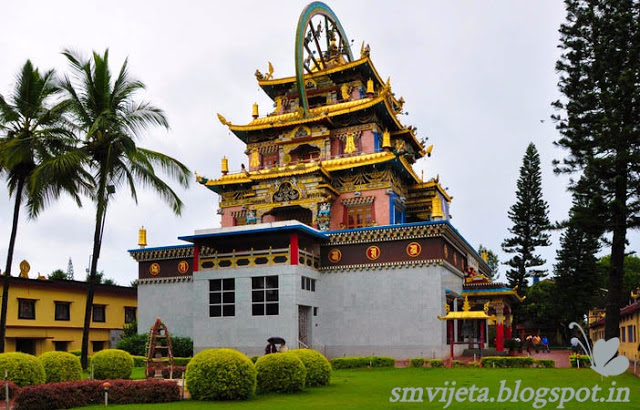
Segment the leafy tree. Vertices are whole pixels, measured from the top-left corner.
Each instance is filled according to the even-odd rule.
[[[577,175],[592,175],[585,183],[570,181],[569,190],[596,199],[600,206],[592,211],[611,234],[610,264],[606,305],[605,339],[619,336],[619,310],[622,297],[624,261],[627,230],[638,227],[640,220],[640,110],[638,99],[640,92],[638,77],[640,70],[640,4],[638,0],[607,1],[603,0],[565,0],[567,15],[566,22],[560,27],[562,54],[555,67],[560,74],[559,89],[565,98],[552,103],[561,113],[553,117],[562,136],[555,144],[568,151],[566,158],[556,162],[556,172]]]
[[[517,183],[516,202],[509,210],[508,215],[513,224],[509,231],[513,236],[504,240],[502,246],[503,251],[515,255],[505,264],[511,267],[506,274],[509,286],[513,287],[517,286],[519,295],[525,295],[528,284],[527,279],[531,277],[546,277],[545,271],[537,268],[543,265],[546,261],[534,253],[537,247],[550,245],[548,230],[550,226],[548,218],[548,206],[542,195],[540,160],[538,152],[534,144],[530,143],[527,148],[523,160],[523,164],[520,169],[520,176]]]
[[[95,276],[100,253],[109,197],[118,186],[127,185],[133,199],[137,200],[136,187],[138,183],[155,190],[177,215],[181,213],[182,202],[175,192],[157,175],[154,167],[159,166],[165,174],[178,181],[180,185],[187,187],[190,172],[182,163],[164,154],[138,147],[136,142],[147,128],[154,125],[168,128],[168,123],[163,111],[146,102],[137,102],[136,93],[144,88],[144,83],[130,78],[126,59],[115,79],[109,67],[108,50],[102,55],[94,52],[90,60],[70,51],[64,52],[73,74],[73,80],[67,76],[60,84],[65,93],[65,103],[70,111],[72,121],[83,136],[83,144],[78,151],[81,155],[75,166],[84,165],[94,176],[97,186],[91,196],[96,206],[96,213],[92,257],[90,267],[83,334],[81,360],[85,370],[87,365],[88,339],[94,293]]]
[[[67,278],[67,274],[63,271],[60,269],[58,269],[49,274],[47,278],[50,280],[66,280]]]
[[[43,209],[63,192],[68,192],[80,206],[79,194],[83,192],[83,185],[79,181],[87,175],[82,172],[77,173],[61,170],[51,174],[46,184],[35,177],[35,171],[39,165],[48,159],[69,151],[75,144],[75,138],[62,125],[63,106],[54,104],[54,99],[59,90],[55,84],[54,70],[42,73],[27,60],[16,79],[14,90],[7,99],[0,94],[0,172],[6,176],[10,196],[14,197],[13,217],[3,281],[2,307],[0,317],[0,352],[4,352],[7,306],[9,286],[20,211],[24,200],[30,217],[35,218]]]
[[[486,253],[486,258],[487,258],[486,262],[491,270],[488,276],[490,280],[497,280],[499,273],[498,271],[500,263],[499,259],[496,253],[486,248],[481,244],[480,244],[478,248],[478,252],[480,253],[481,257],[485,251]]]
[[[536,327],[554,328],[558,329],[563,319],[562,315],[563,310],[558,308],[558,296],[561,290],[557,283],[552,278],[535,283],[527,289],[526,298],[520,309],[520,314],[522,317],[532,321]]]
[[[640,258],[632,255],[627,255],[624,260],[623,289],[620,302],[618,303],[622,306],[628,304],[630,301],[630,297],[631,291],[636,291],[639,286],[640,288]],[[608,286],[608,277],[607,272],[609,272],[611,263],[611,257],[607,255],[598,260],[598,269],[603,280],[603,286]]]

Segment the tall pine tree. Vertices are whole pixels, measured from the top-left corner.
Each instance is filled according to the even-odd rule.
[[[598,199],[596,206],[588,212],[600,221],[611,234],[611,261],[606,306],[605,339],[619,336],[620,306],[627,230],[640,226],[640,0],[565,0],[567,19],[560,29],[562,56],[555,66],[560,74],[559,88],[564,97],[553,104],[561,113],[553,117],[562,136],[556,144],[569,152],[561,162],[556,162],[556,172],[592,176],[586,180],[571,181],[569,189],[580,195]]]
[[[513,287],[517,286],[519,295],[525,295],[528,284],[527,279],[531,277],[542,277],[546,276],[545,270],[539,268],[547,262],[539,255],[535,254],[536,248],[550,245],[549,234],[545,231],[549,230],[548,205],[542,196],[542,189],[540,163],[540,157],[534,144],[530,143],[527,148],[523,160],[523,164],[520,170],[520,176],[517,183],[516,202],[509,210],[508,215],[513,224],[509,231],[513,236],[504,240],[502,247],[503,251],[514,256],[506,263],[510,268],[506,274],[509,286]]]

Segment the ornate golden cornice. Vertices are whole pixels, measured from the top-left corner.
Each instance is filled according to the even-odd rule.
[[[445,262],[441,259],[434,259],[430,260],[419,260],[403,261],[382,263],[360,264],[333,266],[324,266],[320,267],[320,270],[326,273],[338,272],[342,273],[352,271],[382,270],[397,269],[409,267],[413,268],[431,266],[444,266]]]
[[[427,225],[403,226],[391,226],[372,229],[358,230],[342,232],[328,233],[329,242],[326,246],[360,243],[377,242],[431,237],[442,236],[448,231],[448,225],[444,224],[431,224]]]

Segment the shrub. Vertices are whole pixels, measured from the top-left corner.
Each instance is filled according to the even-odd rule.
[[[586,368],[591,366],[590,358],[588,355],[572,354],[569,357],[571,367],[575,367]]]
[[[45,373],[47,383],[56,382],[76,380],[82,380],[82,369],[80,359],[76,356],[66,352],[52,351],[43,354],[37,359],[42,363]]]
[[[46,410],[81,407],[103,403],[104,397],[104,382],[95,380],[84,380],[54,383],[26,387],[20,390],[16,398],[15,405],[18,408]],[[112,380],[109,389],[109,404],[159,403],[181,400],[180,389],[175,382],[167,382],[155,380],[134,381],[126,380]]]
[[[534,362],[535,367],[544,368],[555,368],[555,360],[549,359],[535,359]]]
[[[188,365],[192,358],[190,357],[175,357],[175,355],[173,359],[174,361],[174,366],[182,366],[186,367]]]
[[[251,357],[250,360],[255,364],[259,358],[260,356],[255,355]]]
[[[480,363],[478,362],[469,362],[467,365],[468,367],[473,368],[478,368],[480,367]]]
[[[459,360],[452,360],[452,366],[450,367],[455,368],[466,367],[465,363]]]
[[[115,348],[126,351],[132,355],[143,356],[147,356],[147,348],[148,334],[135,334],[135,335],[124,337],[119,340]]]
[[[132,357],[129,353],[122,350],[114,349],[106,349],[94,354],[92,362],[94,378],[99,380],[110,379],[128,379],[130,376],[133,368],[134,362]]]
[[[370,367],[393,367],[395,364],[395,359],[388,357],[367,356],[365,357],[349,357],[337,358],[331,359],[331,364],[333,369],[346,369]]]
[[[411,360],[410,358],[410,363],[411,367],[423,367],[425,362],[424,358],[412,358]]]
[[[510,357],[492,356],[488,356],[481,359],[482,366],[486,368],[526,368],[533,367],[534,363],[534,359],[531,357]]]
[[[271,392],[293,392],[302,390],[305,386],[307,371],[302,361],[294,353],[281,353],[279,354],[271,354],[260,357],[256,363],[255,367],[257,372],[257,388],[260,393]]]
[[[173,357],[193,357],[193,342],[191,338],[187,337],[175,336],[171,336],[172,351]]]
[[[430,367],[435,368],[440,368],[444,367],[444,363],[443,360],[439,359],[433,359],[429,361],[429,363]]]
[[[147,358],[144,356],[132,355],[132,356],[134,363],[134,367],[146,367],[146,362]]]
[[[79,359],[81,356],[81,350],[72,350],[67,353],[73,354],[73,355],[78,357]],[[93,356],[88,356],[87,359],[87,364],[89,367],[90,368],[92,357]]]
[[[4,375],[6,369],[8,373],[8,379],[20,387],[24,387],[30,385],[45,383],[46,378],[44,369],[40,361],[34,356],[28,354],[16,352],[10,353],[4,353],[0,354],[0,375]]]
[[[14,397],[16,393],[20,390],[20,387],[11,381],[9,380],[7,383],[9,387],[9,395],[10,399]],[[5,391],[5,386],[3,381],[0,385],[0,401],[4,401],[6,400]]]
[[[304,365],[307,371],[305,385],[310,387],[317,386],[321,386],[329,384],[332,370],[331,365],[326,357],[317,351],[310,349],[299,349],[290,351],[300,359]]]
[[[255,367],[249,358],[243,354],[233,349],[207,349],[194,356],[188,364],[186,372],[186,384],[193,400],[242,400],[247,399],[255,392],[256,382],[256,371]]]
[[[171,369],[172,368],[168,367],[163,368],[162,372],[163,378],[168,379],[172,377],[173,379],[177,379],[181,377],[187,368],[183,366],[175,366],[174,364],[173,368],[173,372],[171,375]]]

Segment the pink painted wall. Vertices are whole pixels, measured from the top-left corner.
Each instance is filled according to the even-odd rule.
[[[230,227],[234,226],[234,218],[232,214],[232,213],[237,212],[242,210],[242,206],[238,206],[234,207],[224,208],[224,212],[221,217],[221,227]]]
[[[372,131],[373,130],[366,130],[361,133],[362,144],[362,151],[367,154],[376,152],[375,151],[375,137]]]
[[[375,198],[373,203],[375,216],[375,220],[378,226],[389,224],[389,196],[385,193],[385,189],[378,189],[376,190],[372,190],[362,191],[362,196],[366,197],[371,196]],[[334,202],[331,209],[331,217],[330,230],[337,230],[341,229],[340,224],[343,223],[344,213],[344,206],[341,200],[353,198],[355,196],[353,192],[340,195]]]

